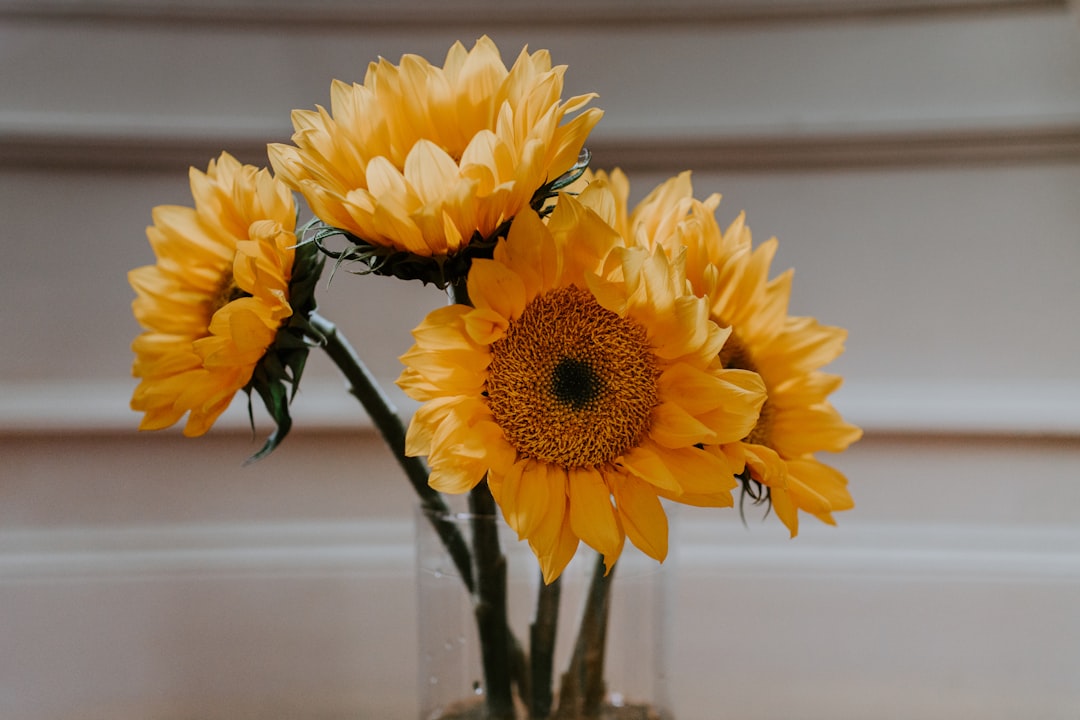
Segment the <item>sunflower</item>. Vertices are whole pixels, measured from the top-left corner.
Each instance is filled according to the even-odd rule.
[[[363,84],[331,83],[331,110],[293,111],[294,145],[270,144],[269,157],[278,176],[303,194],[314,214],[327,225],[344,231],[362,243],[425,257],[451,256],[476,239],[493,237],[495,231],[529,205],[537,191],[575,167],[587,135],[603,113],[592,108],[565,122],[570,115],[580,110],[595,96],[581,95],[560,103],[565,66],[552,67],[549,51],[522,51],[511,69],[506,68],[494,43],[485,35],[468,51],[458,42],[451,47],[441,68],[419,56],[405,54],[397,66],[383,59],[369,66]]]
[[[153,225],[146,230],[157,264],[133,269],[128,278],[137,295],[132,312],[145,331],[133,341],[133,375],[140,379],[131,401],[131,408],[144,414],[139,429],[152,430],[169,427],[188,414],[183,434],[197,437],[207,432],[239,390],[247,387],[293,314],[298,277],[294,277],[294,264],[307,276],[311,269],[296,263],[295,207],[290,189],[263,170],[242,164],[225,152],[204,173],[192,167],[189,178],[195,207],[160,206],[153,209]],[[269,382],[282,372],[270,370]]]
[[[798,531],[798,510],[806,512],[829,524],[835,524],[832,513],[854,507],[843,474],[813,456],[818,451],[841,452],[861,437],[861,429],[843,420],[827,398],[841,384],[843,378],[819,370],[842,354],[846,330],[820,324],[814,318],[787,315],[793,274],[791,269],[772,279],[767,278],[778,244],[775,237],[752,250],[752,238],[743,213],[722,233],[715,217],[719,194],[702,201],[695,200],[688,171],[661,184],[629,212],[627,202],[630,187],[624,174],[616,169],[609,177],[598,171],[595,178],[611,186],[617,201],[616,224],[640,243],[686,253],[686,273],[695,293],[708,299],[710,318],[732,332],[719,355],[724,366],[754,371],[762,377],[768,394],[757,423],[739,443],[711,448],[744,470],[744,479],[767,487],[772,507],[794,537]]]
[[[431,486],[448,493],[466,493],[486,478],[508,524],[533,547],[547,583],[559,576],[581,540],[602,554],[609,570],[619,556],[626,538],[648,555],[662,561],[667,551],[667,521],[659,497],[704,506],[730,506],[737,471],[725,456],[703,450],[702,445],[736,441],[752,430],[763,398],[763,384],[754,372],[721,368],[717,359],[728,333],[708,320],[705,302],[689,293],[679,261],[669,260],[663,251],[626,245],[608,221],[613,202],[605,189],[594,185],[578,199],[562,195],[546,225],[532,209],[520,212],[490,258],[474,260],[466,285],[471,305],[455,304],[434,311],[414,330],[415,346],[401,358],[406,367],[397,384],[423,404],[412,419],[407,435],[407,454],[429,456]]]

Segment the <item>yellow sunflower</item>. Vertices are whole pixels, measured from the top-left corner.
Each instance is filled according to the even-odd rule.
[[[772,506],[793,537],[798,532],[798,510],[808,512],[827,523],[835,524],[832,513],[854,507],[845,476],[813,457],[817,451],[841,452],[861,437],[861,429],[843,420],[827,398],[841,384],[842,378],[819,370],[842,353],[846,330],[820,324],[813,318],[787,315],[793,271],[789,270],[770,280],[767,275],[778,244],[775,237],[753,249],[751,234],[742,214],[722,233],[715,217],[719,194],[702,201],[695,200],[688,171],[661,184],[629,213],[628,208],[629,185],[625,175],[616,169],[609,177],[600,171],[595,177],[611,186],[617,202],[617,227],[647,246],[661,245],[671,253],[686,252],[686,273],[696,294],[707,298],[711,319],[732,332],[720,353],[723,366],[759,372],[768,393],[757,424],[739,443],[712,449],[746,470],[754,481],[768,487]]]
[[[730,506],[737,471],[726,457],[702,449],[702,445],[736,441],[751,431],[763,400],[763,383],[754,372],[721,368],[717,358],[728,333],[708,320],[705,302],[689,293],[680,263],[642,247],[628,247],[609,223],[613,203],[607,190],[594,185],[577,199],[562,195],[547,225],[529,208],[519,213],[491,260],[475,259],[466,285],[472,305],[456,304],[433,311],[414,332],[415,346],[401,358],[406,367],[398,382],[408,395],[423,402],[408,429],[407,454],[429,456],[432,487],[451,494],[469,491],[485,478],[509,525],[532,546],[548,583],[559,575],[582,540],[602,554],[609,569],[619,556],[626,537],[649,556],[662,561],[667,551],[667,520],[659,498],[709,506]]]
[[[156,264],[131,270],[128,278],[138,297],[132,302],[135,317],[145,330],[133,341],[133,375],[140,379],[131,401],[132,409],[145,413],[139,429],[152,430],[171,426],[187,413],[184,435],[203,435],[229,405],[236,392],[248,385],[259,362],[274,343],[279,329],[295,310],[290,304],[290,282],[294,270],[296,212],[290,188],[274,179],[268,171],[244,165],[225,152],[203,173],[192,167],[189,178],[195,207],[156,206],[147,235],[157,259]]]
[[[536,191],[575,167],[587,135],[603,113],[593,108],[566,120],[595,97],[585,94],[560,103],[565,66],[552,67],[550,55],[545,49],[531,54],[523,50],[510,70],[506,68],[494,43],[485,35],[468,51],[458,42],[450,48],[443,67],[436,67],[420,56],[405,55],[397,66],[383,59],[369,66],[363,85],[334,81],[331,90],[331,111],[293,111],[294,145],[272,144],[268,151],[277,176],[303,194],[314,214],[327,225],[344,230],[362,242],[426,257],[452,255],[477,237],[488,238],[503,224],[529,205]]]

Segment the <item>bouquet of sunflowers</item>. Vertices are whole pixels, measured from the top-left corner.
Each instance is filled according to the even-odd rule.
[[[493,42],[484,36],[469,50],[455,43],[440,68],[415,55],[371,64],[362,84],[332,83],[330,109],[294,110],[292,144],[269,145],[270,170],[243,165],[226,153],[190,175],[194,207],[157,206],[147,233],[158,262],[131,271],[134,314],[145,330],[134,342],[136,387],[130,406],[143,414],[140,429],[166,429],[186,416],[185,435],[204,435],[240,391],[259,397],[277,426],[253,461],[277,448],[291,427],[289,410],[311,348],[326,351],[389,445],[427,511],[446,512],[446,495],[465,495],[475,516],[499,515],[536,556],[542,594],[557,590],[561,574],[582,543],[598,553],[592,591],[603,604],[626,540],[658,562],[669,554],[665,502],[731,508],[736,491],[768,505],[795,536],[801,511],[833,524],[833,513],[853,507],[843,474],[815,458],[817,451],[841,451],[861,436],[827,401],[842,379],[819,370],[843,350],[844,330],[787,314],[792,272],[768,278],[777,240],[754,246],[742,215],[722,232],[715,218],[719,196],[695,199],[688,172],[669,179],[631,208],[629,181],[621,171],[590,171],[586,139],[601,117],[589,94],[562,100],[564,66],[552,66],[548,51],[522,52],[508,70]],[[439,534],[476,606],[484,664],[482,717],[601,717],[603,667],[575,659],[573,688],[552,693],[548,634],[526,649],[505,624],[505,578],[498,539],[439,525]],[[439,286],[450,299],[417,324],[398,384],[419,406],[407,427],[352,347],[316,307],[316,287],[325,264]],[[313,218],[299,224],[298,192]]]

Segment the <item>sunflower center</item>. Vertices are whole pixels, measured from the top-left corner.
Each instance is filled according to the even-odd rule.
[[[749,350],[746,345],[733,330],[718,355],[724,368],[748,370],[754,372],[759,371]],[[747,436],[742,441],[770,447],[771,429],[771,423],[774,410],[768,399],[762,405],[758,420]]]
[[[565,357],[560,360],[554,369],[551,390],[556,399],[571,406],[574,410],[581,410],[590,402],[599,396],[602,388],[601,379],[587,362],[575,358]]]
[[[733,330],[720,350],[719,356],[722,366],[726,368],[749,370],[757,373],[757,368],[748,349],[737,333]]]
[[[211,316],[223,307],[233,301],[245,297],[250,297],[251,295],[237,286],[232,271],[228,270],[224,274],[216,292],[211,296],[208,304]]]
[[[657,364],[642,326],[601,307],[589,291],[572,286],[549,291],[531,301],[518,319],[511,323],[504,337],[492,344],[486,387],[487,400],[495,421],[521,455],[567,467],[595,467],[612,461],[638,443],[648,430],[652,410],[656,405]]]

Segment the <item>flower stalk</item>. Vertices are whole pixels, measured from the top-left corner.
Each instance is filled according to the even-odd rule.
[[[528,662],[520,645],[509,629],[507,613],[507,565],[499,544],[496,524],[489,521],[498,515],[497,507],[485,483],[480,485],[469,495],[473,537],[472,548],[454,524],[439,521],[451,512],[442,495],[428,485],[429,471],[422,458],[408,456],[405,452],[405,427],[395,407],[376,379],[345,337],[329,319],[312,312],[310,322],[314,337],[348,382],[349,392],[359,400],[413,486],[431,523],[450,555],[466,588],[473,597],[485,676],[487,712],[491,720],[514,720],[513,683],[518,682],[523,696],[531,696],[532,679],[526,669]],[[467,292],[462,283],[449,297],[467,299]],[[546,690],[549,708],[551,694],[549,669]],[[552,651],[555,627],[550,628]]]
[[[481,483],[469,493],[469,505],[472,516],[473,548],[477,582],[473,597],[474,612],[481,645],[481,656],[485,682],[487,715],[492,720],[516,720],[512,689],[513,669],[511,663],[513,641],[508,627],[507,606],[507,561],[500,548],[497,524],[491,520],[496,517],[497,508],[486,483]]]
[[[451,524],[437,521],[439,517],[449,513],[450,509],[441,494],[428,485],[429,470],[421,458],[408,456],[405,452],[406,430],[395,407],[378,382],[345,337],[338,331],[335,324],[315,312],[310,315],[311,328],[319,335],[316,339],[349,384],[349,392],[356,397],[369,415],[415,490],[428,517],[450,555],[467,589],[475,593],[475,583],[468,545],[458,530]]]
[[[549,717],[553,701],[552,686],[556,635],[559,615],[559,605],[561,594],[561,576],[549,584],[540,581],[534,619],[530,626],[530,680],[529,711],[531,720],[542,720]]]
[[[527,684],[526,675],[523,671],[526,661],[518,643],[509,630],[507,608],[507,561],[500,548],[497,523],[491,521],[498,517],[498,508],[485,480],[469,493],[468,499],[473,525],[473,557],[476,573],[476,584],[473,593],[474,612],[481,645],[481,657],[485,677],[487,714],[493,720],[516,720],[512,688],[515,674],[521,687]],[[460,279],[446,287],[449,303],[471,305],[465,279]]]
[[[573,655],[568,670],[562,675],[559,706],[553,720],[597,720],[600,716],[605,689],[604,672],[607,627],[610,613],[610,592],[613,579],[614,567],[608,573],[602,556],[598,556],[595,565]]]

